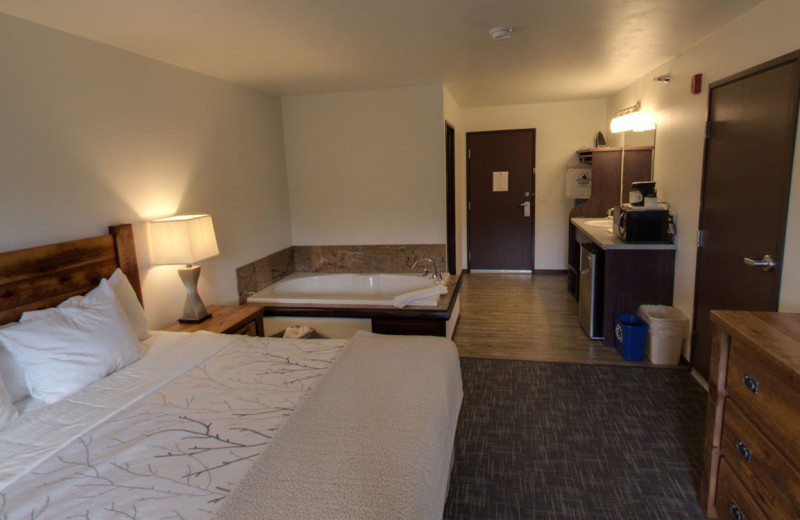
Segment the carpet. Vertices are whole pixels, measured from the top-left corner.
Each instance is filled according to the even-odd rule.
[[[687,370],[675,370],[461,358],[464,398],[455,439],[455,460],[444,519],[681,519],[704,520],[696,495],[696,485],[700,477],[705,426],[706,393]]]

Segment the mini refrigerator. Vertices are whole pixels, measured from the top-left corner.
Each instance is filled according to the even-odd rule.
[[[579,277],[578,319],[581,326],[591,339],[603,339],[603,292],[604,270],[604,254],[602,250],[593,244],[581,244],[581,251]]]

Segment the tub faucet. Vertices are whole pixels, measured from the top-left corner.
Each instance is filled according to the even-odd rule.
[[[436,268],[435,263],[432,259],[427,258],[423,258],[415,261],[411,268],[412,271],[415,270],[420,263],[429,263],[431,268],[430,273],[427,267],[423,267],[423,276],[429,277],[438,281],[442,281],[442,276],[438,272]]]

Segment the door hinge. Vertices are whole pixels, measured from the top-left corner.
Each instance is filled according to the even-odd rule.
[[[471,252],[472,251],[468,252],[468,260],[471,260]]]
[[[533,167],[532,170],[532,172],[535,176],[536,172],[536,167]]]
[[[698,230],[697,235],[697,247],[699,248],[704,246],[704,230]]]
[[[471,210],[471,201],[468,201],[468,211]]]
[[[705,137],[706,139],[710,139],[711,135],[711,130],[712,122],[710,121],[706,121],[705,130]]]
[[[471,149],[468,149],[468,159],[471,159]]]

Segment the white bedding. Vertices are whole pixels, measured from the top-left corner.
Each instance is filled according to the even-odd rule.
[[[333,367],[278,434],[217,512],[215,520],[267,519],[276,520],[309,520],[394,519],[441,520],[447,492],[456,425],[463,393],[459,359],[455,346],[442,338],[415,336],[383,336],[359,332],[350,342]]]
[[[26,518],[207,518],[245,473],[276,431],[287,421],[292,411],[319,381],[342,350],[343,340],[280,340],[201,333],[178,335],[162,333],[155,335],[145,358],[49,407],[27,406],[24,414],[0,432],[0,518]]]
[[[84,432],[158,387],[178,376],[224,347],[229,342],[209,341],[187,341],[189,334],[158,332],[142,343],[143,350],[149,353],[137,362],[75,393],[62,401],[47,406],[41,401],[30,397],[16,404],[22,416],[0,431],[0,490]]]

